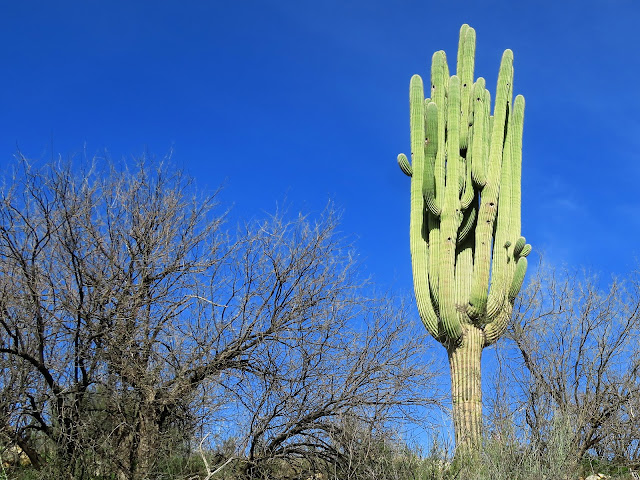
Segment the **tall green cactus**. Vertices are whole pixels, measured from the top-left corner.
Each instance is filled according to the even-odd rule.
[[[482,349],[496,341],[504,332],[512,312],[513,303],[523,283],[531,247],[520,234],[521,174],[524,97],[518,96],[512,102],[513,56],[511,50],[504,51],[499,72],[493,115],[490,111],[490,94],[482,77],[474,81],[475,30],[465,24],[460,31],[456,75],[450,76],[445,51],[437,51],[432,58],[430,97],[425,99],[422,77],[414,74],[410,83],[410,122],[412,162],[403,154],[398,155],[398,162],[403,172],[411,177],[410,244],[414,285],[419,313],[426,328],[447,349],[451,371],[454,430],[457,447],[473,451],[480,445],[482,422],[481,378],[480,365]]]

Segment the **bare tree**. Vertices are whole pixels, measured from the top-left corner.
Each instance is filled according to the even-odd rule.
[[[211,354],[190,347],[184,356],[171,354],[184,343],[198,345],[199,338],[175,337],[178,330],[191,324],[192,301],[187,293],[199,291],[205,275],[209,277],[224,256],[218,230],[220,219],[211,215],[213,198],[195,199],[190,196],[188,179],[163,167],[153,168],[140,164],[135,172],[91,169],[78,174],[68,165],[53,165],[37,171],[23,158],[10,184],[2,191],[0,217],[0,253],[1,323],[0,352],[10,371],[20,371],[26,379],[8,423],[15,426],[14,438],[25,440],[36,432],[50,440],[50,445],[69,473],[83,478],[87,455],[106,456],[114,446],[131,454],[112,456],[120,470],[133,478],[135,471],[147,471],[158,440],[179,417],[176,413],[185,411],[193,385],[183,380],[198,363],[211,361]],[[4,376],[4,389],[14,389],[15,379]],[[34,448],[33,464],[41,463]]]
[[[520,418],[535,447],[540,451],[561,429],[567,437],[566,457],[572,461],[580,461],[588,452],[627,463],[639,462],[640,423],[636,415],[640,394],[640,283],[634,274],[624,281],[613,280],[607,291],[600,290],[597,278],[566,271],[560,272],[543,267],[529,284],[517,305],[509,330],[509,337],[516,352],[502,351],[502,364],[507,370],[506,379],[510,386],[502,398],[511,398],[512,403],[497,416]]]
[[[164,165],[139,163],[133,169],[99,168],[99,161],[78,171],[69,164],[53,164],[37,170],[23,158],[0,195],[0,428],[5,437],[22,447],[35,465],[52,468],[50,459],[56,459],[58,471],[71,478],[88,478],[100,472],[117,471],[122,478],[152,478],[160,460],[188,446],[197,425],[231,401],[255,415],[241,436],[247,437],[250,463],[269,455],[282,458],[307,450],[320,453],[327,442],[322,434],[338,413],[347,411],[373,422],[399,406],[412,406],[416,400],[414,387],[430,378],[415,362],[422,361],[416,342],[401,348],[396,341],[408,327],[387,304],[365,298],[349,246],[336,235],[337,218],[329,210],[315,222],[301,216],[287,223],[281,215],[247,226],[232,237],[220,230],[224,215],[216,214],[214,198],[195,195],[189,179]],[[356,332],[359,319],[364,330]]]

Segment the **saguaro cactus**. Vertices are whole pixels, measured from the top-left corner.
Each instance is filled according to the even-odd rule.
[[[480,366],[482,349],[493,343],[504,333],[512,311],[514,300],[523,283],[531,247],[520,234],[521,173],[524,97],[518,96],[512,102],[513,52],[507,49],[503,54],[499,72],[493,116],[490,112],[490,94],[482,77],[474,81],[475,30],[465,24],[460,31],[456,74],[450,77],[445,52],[440,50],[432,56],[430,98],[425,98],[422,78],[415,74],[410,81],[410,122],[412,162],[402,153],[397,158],[403,172],[411,178],[410,244],[415,292],[420,316],[426,328],[447,350],[451,373],[454,430],[457,448],[474,450],[480,445],[482,424],[481,372]]]

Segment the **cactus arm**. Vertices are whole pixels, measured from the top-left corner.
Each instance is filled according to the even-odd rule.
[[[464,189],[461,198],[461,209],[465,210],[469,207],[475,196],[475,191],[472,180],[472,175],[471,170],[470,159],[468,159],[463,162],[464,164],[465,177],[464,178]]]
[[[470,113],[470,99],[473,86],[474,65],[475,53],[475,45],[476,41],[475,30],[465,23],[461,28],[460,33],[456,73],[460,79],[461,89],[461,120],[460,143],[460,149],[465,151],[468,147],[468,129]]]
[[[459,182],[461,162],[459,156],[460,92],[460,83],[457,76],[452,76],[449,81],[448,98],[447,135],[446,147],[448,154],[446,169],[446,178],[445,193],[441,216],[439,286],[440,318],[443,329],[450,342],[457,342],[463,332],[458,316],[456,305],[456,284],[455,280],[456,248],[459,227],[462,219],[459,196]]]
[[[471,147],[471,161],[472,177],[474,182],[479,188],[483,188],[486,183],[486,163],[488,143],[487,135],[489,130],[488,126],[489,118],[489,112],[485,105],[488,93],[485,88],[485,80],[482,78],[478,78],[474,85],[473,94],[472,96],[474,109],[473,116],[473,133]]]
[[[440,311],[439,290],[439,276],[441,243],[440,240],[440,218],[430,214],[428,219],[429,239],[429,277],[429,281],[431,293],[434,304],[434,309],[438,312]]]
[[[511,200],[509,237],[513,242],[513,247],[509,249],[509,255],[507,269],[507,300],[513,304],[515,298],[521,287],[526,269],[526,260],[520,281],[516,277],[521,273],[516,273],[517,269],[518,258],[521,256],[522,250],[516,253],[516,249],[519,245],[520,239],[521,228],[521,181],[522,159],[522,143],[525,101],[523,96],[517,95],[513,103],[513,111],[509,122],[509,126],[511,142],[511,152],[510,156],[511,162],[511,173],[510,177],[511,193]],[[518,286],[513,294],[514,285]]]
[[[413,173],[412,167],[410,163],[405,154],[402,153],[398,155],[397,160],[399,166],[402,172],[406,175],[410,177],[414,174]]]
[[[449,74],[445,52],[443,51],[434,52],[432,59],[431,78],[431,99],[437,106],[437,152],[434,171],[436,182],[436,194],[435,203],[438,213],[441,211],[445,188],[446,141],[446,136],[447,88],[449,80]]]
[[[519,257],[523,249],[526,244],[526,240],[524,236],[520,236],[516,242],[514,247],[514,251],[513,253],[515,258]]]
[[[463,24],[460,29],[459,34],[459,38],[457,54],[457,68],[456,72],[458,77],[462,79],[461,70],[462,72],[461,66],[463,62],[464,54],[464,46],[466,38],[466,34],[471,27],[467,24]]]
[[[461,199],[461,207],[463,211],[467,210],[474,198],[476,193],[472,179],[472,149],[467,146],[463,149],[461,148],[460,152],[463,159],[464,167],[464,187]],[[473,137],[473,112],[466,112],[462,111],[460,122],[461,124],[461,130],[465,132],[467,136],[466,143],[471,144]],[[467,104],[469,103],[471,96],[466,99]],[[473,103],[469,106],[473,108]]]
[[[512,120],[509,125],[513,127],[511,150],[512,149],[511,157],[512,163],[512,188],[511,227],[516,236],[519,236],[521,231],[521,182],[522,160],[522,145],[524,117],[525,101],[523,95],[519,95],[514,99]]]
[[[440,237],[440,228],[441,224],[439,216],[441,212],[445,189],[446,139],[447,90],[449,78],[449,73],[445,51],[436,51],[432,57],[431,76],[431,99],[437,106],[437,132],[436,155],[434,167],[435,184],[434,211],[439,217],[429,216],[429,241],[430,245],[429,268],[429,279],[432,297],[434,301],[436,311],[440,311],[439,277],[441,244]]]
[[[459,307],[467,305],[471,287],[471,274],[473,267],[473,247],[474,239],[473,235],[467,235],[465,239],[457,244],[458,251],[456,259],[455,270],[456,294],[456,310],[458,317],[458,321],[462,324],[469,324],[470,320],[465,309]]]
[[[458,232],[458,243],[460,244],[472,233],[474,228],[476,224],[477,214],[477,195],[473,201],[470,208],[469,208],[464,212],[464,216],[462,222]]]
[[[439,299],[438,284],[440,241],[440,219],[441,209],[436,199],[436,173],[435,169],[437,160],[439,123],[438,122],[439,114],[437,105],[429,99],[425,99],[425,127],[426,135],[424,176],[423,181],[423,194],[426,205],[430,212],[427,223],[430,253],[429,258],[429,284],[435,310],[439,311]]]
[[[513,129],[510,123],[504,143],[497,216],[493,244],[493,259],[491,269],[491,286],[488,299],[487,312],[487,322],[493,321],[499,312],[507,296],[508,283],[511,279],[509,272],[513,248],[510,239],[512,211],[512,183],[511,179],[512,171],[512,147]]]
[[[508,293],[508,300],[512,305],[522,286],[526,272],[527,268],[528,262],[526,257],[522,257],[517,260],[514,274]]]
[[[436,192],[435,167],[438,148],[438,106],[433,102],[429,101],[425,106],[425,126],[426,136],[425,155],[423,185],[423,195],[428,208],[431,213],[436,216],[440,215],[440,207],[436,201]]]
[[[501,164],[503,152],[503,145],[505,132],[504,127],[506,124],[512,89],[513,73],[513,54],[511,50],[507,49],[504,53],[502,59],[499,72],[494,110],[493,121],[494,125],[499,125],[504,128],[492,128],[491,135],[491,140],[489,156],[489,161],[490,167],[499,172]],[[499,185],[497,185],[499,192]]]
[[[510,302],[505,302],[496,316],[495,320],[487,325],[484,330],[484,343],[483,347],[489,346],[495,343],[505,332],[512,314],[512,306]]]
[[[410,121],[412,160],[413,174],[411,178],[411,202],[410,225],[410,242],[414,287],[419,314],[425,326],[431,335],[437,338],[438,334],[438,321],[430,299],[428,272],[427,266],[429,253],[426,228],[428,215],[422,193],[424,169],[424,143],[425,139],[424,104],[424,92],[422,79],[417,75],[413,75],[410,84]]]

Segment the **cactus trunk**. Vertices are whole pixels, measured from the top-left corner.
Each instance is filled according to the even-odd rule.
[[[474,452],[479,446],[478,442],[482,437],[482,402],[481,379],[481,357],[484,339],[482,330],[470,325],[464,332],[462,343],[448,349],[448,354],[451,377],[452,401],[452,412],[456,446],[459,452]]]
[[[445,53],[441,50],[433,55],[429,98],[425,98],[425,89],[421,76],[413,75],[410,84],[411,163],[403,153],[397,157],[402,172],[411,177],[410,245],[415,293],[419,314],[427,330],[448,350],[451,370],[454,429],[458,447],[475,450],[481,444],[482,418],[480,363],[482,349],[496,341],[506,329],[516,297],[523,282],[531,247],[520,234],[521,169],[524,98],[518,95],[513,101],[513,54],[509,49],[504,52],[499,71],[493,114],[490,110],[490,95],[482,78],[474,79],[475,31],[467,25],[461,27],[456,75],[450,76]]]

